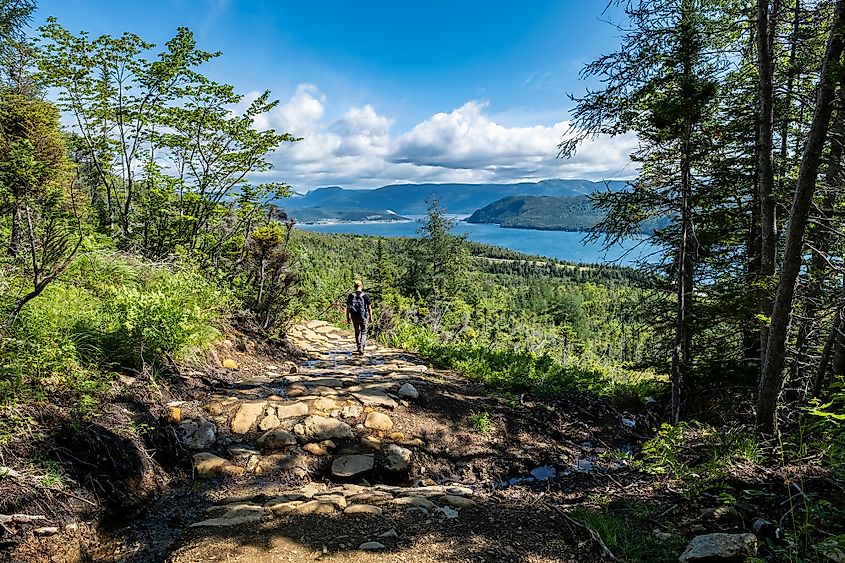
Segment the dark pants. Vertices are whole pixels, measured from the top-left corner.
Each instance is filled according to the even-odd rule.
[[[366,344],[368,323],[366,318],[357,318],[353,316],[352,319],[352,323],[354,328],[356,347],[358,351],[363,352],[365,348]]]

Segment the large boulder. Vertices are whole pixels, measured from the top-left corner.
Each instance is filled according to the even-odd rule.
[[[679,559],[679,563],[703,563],[728,562],[743,562],[746,558],[755,556],[757,552],[757,540],[755,535],[748,533],[738,534],[714,533],[695,537],[690,543]]]

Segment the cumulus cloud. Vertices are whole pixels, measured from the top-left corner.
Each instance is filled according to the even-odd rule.
[[[301,84],[289,101],[256,120],[256,127],[287,131],[304,139],[296,144],[284,144],[272,157],[276,169],[262,175],[261,180],[279,180],[288,182],[301,191],[321,186],[370,187],[392,183],[415,182],[502,182],[540,180],[550,178],[579,178],[596,179],[630,177],[629,154],[637,142],[633,137],[602,138],[586,142],[573,160],[556,159],[558,144],[569,127],[567,122],[520,127],[507,127],[490,118],[486,102],[470,101],[448,113],[438,113],[403,132],[394,132],[395,119],[379,114],[372,105],[349,108],[335,119],[327,119],[326,98],[313,84]]]

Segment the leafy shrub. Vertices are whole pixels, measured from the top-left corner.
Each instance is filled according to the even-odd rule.
[[[478,413],[473,413],[468,416],[467,420],[470,426],[477,432],[483,434],[487,434],[491,432],[492,428],[489,412],[483,411]]]
[[[84,366],[80,364],[80,359],[91,354],[98,347],[91,334],[81,327],[100,323],[99,302],[83,289],[65,284],[55,284],[48,287],[40,297],[22,310],[12,325],[6,328],[0,336],[0,400],[4,401],[26,389],[28,393],[38,396],[48,392],[73,386],[79,376],[89,377]]]
[[[49,396],[59,401],[58,395],[67,394],[71,403],[82,415],[98,403],[98,398],[110,388],[111,368],[136,368],[183,356],[190,348],[204,344],[217,335],[212,322],[223,313],[229,298],[198,274],[129,260],[119,255],[91,252],[77,259],[64,278],[48,286],[41,296],[27,304],[16,318],[0,327],[0,404]],[[9,300],[2,300],[0,314],[8,312]]]
[[[117,349],[123,352],[123,359],[137,366],[147,362],[158,362],[168,357],[179,358],[187,349],[205,344],[218,335],[211,323],[221,314],[223,297],[220,291],[199,275],[193,273],[164,271],[150,283],[142,286],[116,286],[105,305],[107,320],[107,340]]]
[[[760,445],[750,428],[740,426],[718,429],[696,422],[687,423],[683,422],[675,425],[662,424],[656,435],[644,444],[641,451],[642,458],[637,462],[637,466],[643,471],[654,474],[665,474],[681,478],[689,477],[694,481],[705,482],[709,479],[721,477],[724,469],[740,462],[759,463],[763,457]]]

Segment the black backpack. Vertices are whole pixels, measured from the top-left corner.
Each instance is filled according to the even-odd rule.
[[[365,319],[367,316],[367,311],[365,297],[365,292],[358,293],[354,291],[351,295],[350,304],[350,308],[352,315],[359,319]]]

